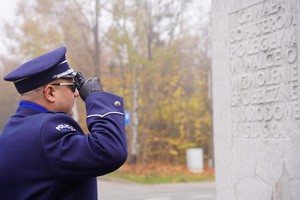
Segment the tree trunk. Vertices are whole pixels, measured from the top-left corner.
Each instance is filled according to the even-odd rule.
[[[100,52],[99,31],[99,26],[100,8],[99,4],[100,4],[99,0],[95,0],[95,23],[93,32],[94,36],[95,54],[94,54],[95,72],[95,76],[100,77]]]
[[[135,164],[137,163],[138,151],[138,129],[139,121],[138,114],[138,110],[139,104],[138,106],[139,90],[139,86],[140,82],[139,78],[136,73],[135,75],[133,85],[133,100],[132,125],[132,133],[131,150],[131,154],[129,162],[131,164]]]

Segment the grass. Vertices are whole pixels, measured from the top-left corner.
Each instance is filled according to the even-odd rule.
[[[131,181],[138,183],[149,184],[170,183],[189,182],[212,181],[214,180],[214,170],[205,168],[202,173],[195,173],[189,172],[189,170],[182,166],[177,166],[165,165],[153,164],[151,165],[125,165],[117,171],[105,176],[106,178],[111,179],[115,179]]]

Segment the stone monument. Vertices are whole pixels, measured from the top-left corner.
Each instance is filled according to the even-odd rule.
[[[213,110],[214,135],[217,200],[300,200],[300,81],[300,64],[298,60],[300,39],[300,0],[212,0],[212,36],[213,54],[212,58]]]

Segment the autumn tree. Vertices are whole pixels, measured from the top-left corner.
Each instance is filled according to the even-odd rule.
[[[5,29],[12,41],[10,48],[12,54],[20,55],[22,59],[16,62],[20,62],[62,45],[68,46],[68,58],[71,66],[89,76],[101,75],[101,79],[106,91],[112,91],[125,97],[125,109],[130,111],[131,117],[131,124],[126,127],[127,131],[130,156],[129,163],[158,161],[182,164],[185,158],[185,150],[189,147],[204,147],[206,157],[210,157],[211,123],[211,115],[208,94],[207,76],[210,66],[210,60],[204,47],[208,43],[203,31],[207,29],[207,22],[198,27],[191,23],[190,8],[198,1],[160,0],[60,0],[41,0],[28,2],[24,0],[19,2],[18,19],[14,24],[7,24]],[[83,127],[85,123],[84,105],[79,103],[78,107],[80,115],[79,122]],[[7,67],[7,62],[3,64]]]
[[[130,140],[131,162],[136,162],[138,156],[145,162],[154,159],[164,161],[171,157],[182,155],[185,149],[190,146],[198,146],[210,140],[206,137],[202,136],[202,132],[206,130],[205,135],[210,135],[210,113],[206,106],[208,102],[207,96],[206,71],[208,66],[207,57],[200,53],[189,54],[191,51],[196,52],[199,46],[192,46],[185,45],[185,41],[191,40],[187,43],[191,45],[196,42],[196,37],[189,35],[189,27],[185,27],[186,18],[184,18],[188,5],[192,3],[189,1],[177,2],[179,1],[152,1],[148,0],[140,1],[131,1],[115,1],[113,9],[113,25],[110,31],[110,35],[113,45],[113,49],[116,56],[115,63],[119,64],[120,69],[117,74],[121,74],[123,85],[131,89],[128,95],[130,100],[129,105],[133,119],[132,120]],[[197,105],[197,101],[203,101],[201,108],[194,110],[197,114],[189,115],[190,120],[184,123],[183,117],[192,101],[192,105]],[[204,60],[205,66],[196,68],[198,59],[197,57]],[[202,119],[201,115],[206,118],[200,122],[207,125],[205,129],[196,118]],[[201,142],[193,139],[201,134]],[[178,119],[175,118],[174,113],[182,117]],[[201,86],[196,88],[191,86],[194,84]],[[184,143],[183,138],[191,138]],[[127,55],[124,64],[124,51]],[[188,98],[192,98],[193,101],[189,100],[183,101]],[[202,92],[204,92],[202,96],[198,94]],[[168,142],[173,144],[166,145]],[[178,110],[173,108],[182,108]],[[185,61],[193,61],[189,63]],[[186,125],[179,125],[182,123]],[[156,148],[159,146],[163,148]]]

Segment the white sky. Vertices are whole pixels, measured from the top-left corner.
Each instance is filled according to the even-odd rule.
[[[4,40],[2,29],[3,31],[2,25],[3,27],[3,20],[7,21],[8,20],[12,19],[14,16],[18,0],[6,0],[4,1],[0,1],[0,53],[4,53],[5,49],[3,46],[4,43],[3,38]]]
[[[0,18],[2,23],[2,19],[8,19],[12,17],[14,13],[13,11],[16,7],[17,3],[18,0],[8,0],[4,1],[1,1],[0,4]]]
[[[2,31],[3,30],[2,25],[3,27],[3,20],[8,21],[14,17],[16,11],[17,3],[21,0],[4,0],[0,1],[0,54],[1,54],[5,53],[5,49],[4,42],[5,38]],[[196,0],[196,5],[200,3],[206,7],[206,9],[210,7],[211,0]],[[197,9],[197,6],[194,8]],[[190,18],[193,19],[193,17]]]

